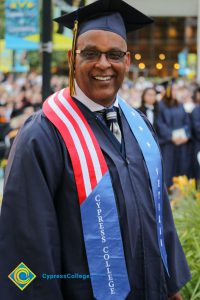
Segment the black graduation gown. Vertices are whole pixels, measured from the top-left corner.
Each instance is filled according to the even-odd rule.
[[[70,159],[64,143],[60,135],[53,125],[46,118],[42,112],[38,112],[29,119],[21,130],[14,144],[11,152],[7,171],[2,212],[0,222],[0,299],[21,300],[93,300],[90,278],[86,280],[70,279],[56,279],[48,281],[42,278],[42,274],[66,274],[70,273],[89,274],[81,223],[80,211],[76,187]],[[126,300],[166,300],[168,295],[176,293],[190,278],[188,266],[175,230],[170,205],[165,191],[164,198],[164,232],[168,258],[170,278],[166,273],[163,266],[158,248],[156,230],[155,211],[150,189],[149,180],[140,149],[130,130],[129,125],[122,114],[121,118],[125,144],[125,156],[121,153],[119,144],[110,131],[83,105],[79,105],[97,138],[106,160],[110,172],[116,198],[128,272],[131,288],[131,292]],[[22,261],[36,274],[37,278],[22,292],[6,276]]]
[[[197,155],[200,151],[200,105],[199,105],[197,106],[196,106],[191,115],[192,126],[193,134],[193,155],[194,171],[194,175],[197,180],[200,180],[200,165],[197,159]]]
[[[156,121],[156,132],[157,132],[162,154],[164,163],[164,168],[167,188],[172,185],[172,179],[174,176],[187,175],[189,178],[191,174],[191,144],[190,142],[180,145],[176,145],[171,141],[172,137],[172,131],[179,128],[187,127],[189,133],[191,130],[191,125],[189,115],[184,111],[183,105],[179,104],[173,107],[167,107],[162,100],[158,105],[158,113]]]

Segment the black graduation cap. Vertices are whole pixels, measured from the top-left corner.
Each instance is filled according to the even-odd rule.
[[[160,82],[159,85],[163,86],[166,90],[167,88],[167,87],[171,86],[176,83],[176,78],[172,78],[174,77],[170,78],[169,78],[165,80]]]
[[[163,86],[166,92],[166,96],[167,98],[171,98],[172,88],[172,86],[176,83],[176,79],[174,78],[170,78],[170,79],[163,81],[158,85]]]
[[[5,102],[1,102],[0,100],[0,107],[6,107],[7,105],[7,103]]]
[[[99,29],[100,26],[104,26],[105,30],[107,25],[109,29],[122,31],[121,30],[120,26],[124,25],[127,33],[135,30],[140,28],[153,22],[153,20],[125,2],[121,0],[100,0],[94,2],[89,5],[82,7],[75,11],[71,13],[62,15],[62,16],[53,20],[57,22],[70,29],[73,29],[75,20],[77,20],[80,27],[84,22],[91,25],[87,28],[94,29]],[[113,24],[111,20],[112,28],[109,23],[109,18],[107,18],[108,23],[105,27],[105,19],[102,20],[102,25],[99,21],[100,16],[109,16],[116,12],[120,14],[123,20],[124,24],[121,22],[117,22],[118,20]]]
[[[70,93],[73,97],[75,91],[74,82],[74,62],[76,42],[77,36],[89,30],[101,30],[110,31],[115,33],[119,35],[126,40],[126,33],[133,31],[140,28],[153,22],[153,20],[125,2],[121,0],[98,0],[93,3],[83,7],[81,7],[75,11],[68,14],[65,14],[58,18],[53,20],[70,29],[73,29],[73,33],[72,54],[70,59],[69,68],[69,79]]]

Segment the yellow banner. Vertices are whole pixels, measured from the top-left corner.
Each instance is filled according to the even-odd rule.
[[[5,48],[5,40],[0,40],[0,71],[3,72],[8,72],[12,71],[13,61],[13,51]]]

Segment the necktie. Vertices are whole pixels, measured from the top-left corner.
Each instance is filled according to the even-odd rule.
[[[106,111],[104,108],[103,110],[95,111],[95,114],[102,123],[107,126],[105,118],[105,111]]]
[[[106,109],[105,115],[107,124],[107,125],[112,132],[120,143],[121,143],[122,136],[121,135],[121,131],[118,123],[117,114],[116,110],[113,108],[110,108]]]

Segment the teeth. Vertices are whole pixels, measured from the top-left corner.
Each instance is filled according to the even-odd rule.
[[[111,76],[103,77],[95,76],[97,77],[93,77],[97,80],[104,81],[112,79],[111,78]]]

